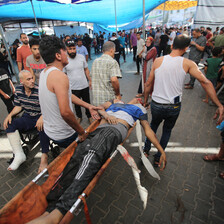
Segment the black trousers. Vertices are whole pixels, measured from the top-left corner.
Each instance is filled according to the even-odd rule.
[[[120,58],[120,53],[118,53],[114,55],[114,58],[118,63],[120,67],[120,60],[119,62]]]
[[[136,61],[136,56],[137,50],[137,46],[133,46],[133,60]]]
[[[90,133],[86,140],[78,145],[74,153],[74,154],[65,168],[62,175],[58,181],[47,196],[48,206],[46,211],[50,212],[57,208],[64,216],[71,207],[74,204],[78,197],[86,187],[101,167],[104,164],[111,154],[116,149],[117,145],[121,143],[122,139],[121,134],[116,128],[112,127],[105,127],[103,128],[97,128],[94,132]]]
[[[90,103],[89,87],[86,88],[81,90],[72,90],[72,94],[76,95],[79,98],[88,103]],[[81,108],[80,106],[75,104],[75,108],[76,114],[78,118],[82,118],[82,113]],[[86,109],[86,115],[89,119],[91,116],[91,115],[88,109]]]
[[[123,55],[124,62],[126,60],[125,49],[126,48],[120,48],[120,55]]]
[[[138,74],[140,71],[141,57],[140,59],[138,55],[136,60],[137,70]]]
[[[167,55],[167,45],[163,45],[165,46],[159,46],[159,50],[158,55],[160,57],[162,52],[163,52],[163,56],[166,55]]]
[[[13,102],[14,98],[14,94],[10,99],[5,99],[1,94],[0,97],[6,106],[7,108],[8,113],[10,113],[13,109],[14,107]]]

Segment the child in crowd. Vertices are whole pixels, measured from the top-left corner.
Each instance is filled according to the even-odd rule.
[[[217,84],[218,73],[220,69],[224,64],[221,57],[222,52],[222,48],[220,47],[215,47],[212,51],[212,58],[209,58],[205,61],[204,65],[205,65],[204,71],[207,79],[209,79],[212,83],[215,89]],[[208,103],[209,99],[209,98],[208,94],[206,94],[206,98],[202,100],[204,101],[202,102]]]

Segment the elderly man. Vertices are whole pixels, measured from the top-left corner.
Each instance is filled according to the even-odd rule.
[[[101,121],[100,124],[94,132],[92,132],[84,142],[78,145],[74,154],[65,168],[62,176],[57,184],[47,197],[48,203],[47,212],[37,219],[30,222],[30,224],[41,223],[59,223],[68,210],[69,210],[78,198],[78,197],[86,187],[107,159],[115,150],[118,144],[124,141],[131,126],[133,126],[135,121],[139,119],[146,136],[151,139],[158,151],[162,153],[161,159],[159,162],[159,167],[161,164],[161,171],[166,167],[166,156],[155,135],[151,129],[147,120],[147,111],[139,102],[136,97],[127,104],[125,104],[119,100],[116,99],[112,102],[107,102],[102,105],[103,109],[98,112],[104,117]]]
[[[36,127],[39,131],[41,147],[42,147],[42,153],[40,168],[41,170],[48,165],[47,164],[46,157],[49,150],[49,140],[44,131],[43,130],[43,121],[40,108],[38,96],[38,87],[34,81],[34,77],[31,72],[26,70],[22,70],[19,74],[20,81],[20,85],[16,87],[14,103],[15,107],[13,109],[6,118],[4,122],[4,127],[6,130],[8,139],[12,148],[14,155],[14,160],[8,168],[8,170],[15,170],[26,160],[26,156],[24,153],[21,145],[19,131],[27,131],[32,129]],[[16,115],[22,111],[24,111],[22,117],[14,119],[11,118]]]
[[[115,50],[115,45],[113,42],[109,41],[103,45],[103,55],[99,58],[96,59],[93,63],[91,70],[92,83],[93,99],[93,104],[96,105],[100,105],[107,101],[115,98],[120,99],[121,99],[119,84],[118,78],[122,77],[119,66],[117,62],[114,58]]]

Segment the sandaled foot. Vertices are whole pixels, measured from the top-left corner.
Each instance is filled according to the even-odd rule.
[[[224,180],[224,172],[221,172],[219,175],[220,178]]]
[[[143,97],[143,94],[141,92],[139,95],[138,93],[135,97],[139,98],[137,97]]]
[[[211,154],[209,155],[205,155],[203,158],[204,161],[224,161],[224,158],[221,158],[217,155],[219,154]]]
[[[48,157],[47,153],[43,153],[41,157],[41,160],[40,165],[38,171],[38,173],[42,172],[46,167],[47,169],[48,163]]]

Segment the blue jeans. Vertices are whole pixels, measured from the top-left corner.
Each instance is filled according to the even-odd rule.
[[[177,105],[166,105],[158,104],[152,101],[151,106],[151,112],[152,118],[151,123],[150,125],[152,130],[156,133],[159,126],[162,121],[164,121],[163,126],[162,137],[161,135],[160,143],[164,151],[168,143],[173,128],[179,115],[181,108],[181,104]],[[149,152],[151,148],[151,144],[150,140],[146,138],[144,149],[144,152],[148,153]],[[160,158],[161,153],[157,152],[155,156]]]

